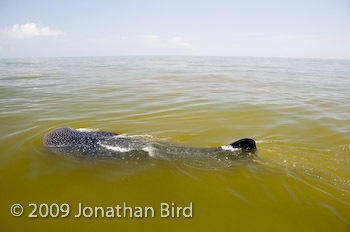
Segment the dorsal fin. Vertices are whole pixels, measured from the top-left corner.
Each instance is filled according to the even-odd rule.
[[[238,140],[230,144],[233,148],[240,148],[250,151],[258,149],[256,148],[256,144],[254,140],[249,138],[245,138]]]

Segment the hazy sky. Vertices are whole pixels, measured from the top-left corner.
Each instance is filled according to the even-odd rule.
[[[139,0],[111,1],[97,0],[93,1],[83,0],[59,0],[55,1],[45,0],[0,0],[0,57],[104,56],[137,55],[168,55],[251,56],[284,57],[339,58],[350,59],[350,0],[233,0],[229,1],[215,0],[210,1],[180,0]]]

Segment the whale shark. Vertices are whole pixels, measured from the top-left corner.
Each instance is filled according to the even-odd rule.
[[[230,144],[217,147],[198,147],[171,145],[139,138],[135,138],[134,136],[121,135],[116,133],[103,131],[95,131],[77,130],[70,127],[60,127],[48,132],[43,139],[43,146],[51,150],[55,153],[61,155],[73,157],[88,157],[101,158],[99,157],[128,158],[153,157],[159,154],[166,154],[186,156],[199,156],[205,154],[216,156],[244,157],[253,155],[257,150],[256,144],[254,140],[250,138],[246,138],[240,139]]]

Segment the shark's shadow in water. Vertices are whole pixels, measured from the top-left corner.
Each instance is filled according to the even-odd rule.
[[[43,145],[57,154],[72,157],[101,158],[112,157],[117,159],[120,158],[124,159],[145,158],[154,157],[158,155],[166,155],[184,157],[209,156],[238,158],[241,157],[249,157],[257,151],[255,140],[248,138],[244,138],[225,146],[217,147],[205,148],[186,146],[176,146],[155,142],[151,142],[145,139],[136,138],[131,136],[121,135],[112,132],[96,131],[84,131],[78,130],[68,127],[62,127],[53,130],[46,134],[43,139]]]

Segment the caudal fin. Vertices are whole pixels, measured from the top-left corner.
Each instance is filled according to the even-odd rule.
[[[257,149],[256,144],[254,140],[249,138],[245,138],[238,140],[230,144],[233,148],[239,148],[244,149],[248,151],[253,151]]]

